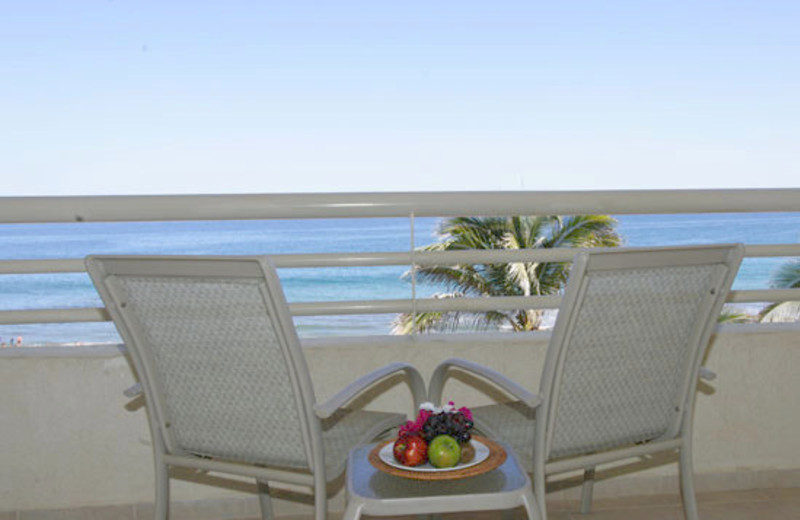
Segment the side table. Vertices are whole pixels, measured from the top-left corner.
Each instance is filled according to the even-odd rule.
[[[367,458],[375,443],[356,448],[349,453],[346,482],[347,504],[343,520],[358,520],[362,514],[377,516],[437,514],[442,513],[512,509],[524,505],[529,520],[540,520],[539,508],[533,494],[529,477],[521,467],[509,446],[503,445],[508,455],[504,463],[494,470],[475,476],[453,480],[429,481],[408,479],[384,473],[373,466]]]

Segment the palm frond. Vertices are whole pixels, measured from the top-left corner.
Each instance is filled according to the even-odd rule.
[[[454,331],[460,329],[486,330],[490,328],[498,328],[506,322],[513,327],[513,320],[505,313],[500,311],[478,312],[444,311],[430,311],[432,312],[408,313],[403,313],[397,316],[392,323],[392,334],[410,334],[415,331],[421,333]],[[437,294],[434,298],[459,298],[464,296],[460,293]]]
[[[788,322],[793,322],[800,321],[800,302],[794,301],[788,301],[786,302],[774,303],[764,308],[759,314],[759,321],[765,323]],[[781,265],[773,274],[770,285],[774,288],[800,288],[800,260],[789,260]]]
[[[621,243],[621,239],[615,229],[617,221],[612,217],[604,215],[580,215],[557,220],[558,224],[558,232],[552,234],[548,247],[618,247]]]
[[[419,281],[441,285],[451,292],[457,290],[460,292],[473,295],[487,295],[490,291],[490,287],[488,282],[474,266],[468,265],[457,265],[453,266],[426,266],[417,269],[417,276]],[[410,272],[404,273],[404,278],[410,277]]]
[[[789,301],[771,304],[762,310],[758,317],[759,321],[763,323],[778,323],[795,322],[800,321],[800,302],[794,301]]]
[[[731,309],[726,306],[721,313],[717,320],[718,323],[747,323],[755,321],[756,317],[743,312],[737,310]]]
[[[800,288],[800,260],[791,260],[782,264],[775,272],[772,276],[771,285],[774,288]]]

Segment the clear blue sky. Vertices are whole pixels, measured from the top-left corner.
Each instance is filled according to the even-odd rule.
[[[0,195],[428,190],[605,189],[800,186],[800,1],[430,1],[235,1],[6,1],[0,10]]]

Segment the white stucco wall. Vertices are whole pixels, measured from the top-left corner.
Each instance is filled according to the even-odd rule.
[[[0,357],[0,511],[79,508],[88,506],[143,503],[153,501],[153,474],[149,432],[143,407],[132,406],[122,393],[134,380],[125,357],[112,347],[52,349],[3,349]],[[698,396],[695,427],[695,464],[699,487],[714,488],[793,484],[785,479],[800,477],[800,376],[800,328],[796,325],[765,327],[727,326],[715,336],[707,365],[720,374],[718,379],[702,389]],[[456,335],[443,339],[400,337],[379,337],[329,341],[306,341],[305,347],[318,397],[321,401],[360,375],[393,361],[411,361],[428,378],[435,364],[448,357],[459,356],[492,366],[535,391],[548,336],[536,333],[526,336],[498,335]],[[666,464],[639,474],[607,480],[596,486],[596,495],[678,491],[673,485],[675,464]],[[250,497],[251,486],[231,484],[221,487],[173,479],[172,497],[174,501]],[[410,412],[410,395],[405,386],[399,386],[364,404],[368,407]],[[491,398],[452,378],[444,396],[466,406],[486,403]],[[279,508],[293,507],[291,499]]]

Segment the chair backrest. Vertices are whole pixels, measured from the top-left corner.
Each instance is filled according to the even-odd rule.
[[[194,454],[243,462],[307,469],[315,468],[312,437],[320,430],[313,418],[314,393],[306,365],[279,280],[269,259],[262,257],[197,257],[89,256],[86,266],[129,351],[145,393],[155,438],[159,432],[167,452],[179,455]]]
[[[586,454],[651,440],[674,438],[680,434],[684,413],[692,405],[700,364],[716,321],[739,266],[744,251],[741,245],[625,250],[609,250],[581,253],[576,257],[548,351],[540,389],[545,401],[542,413],[546,420],[545,459]]]

